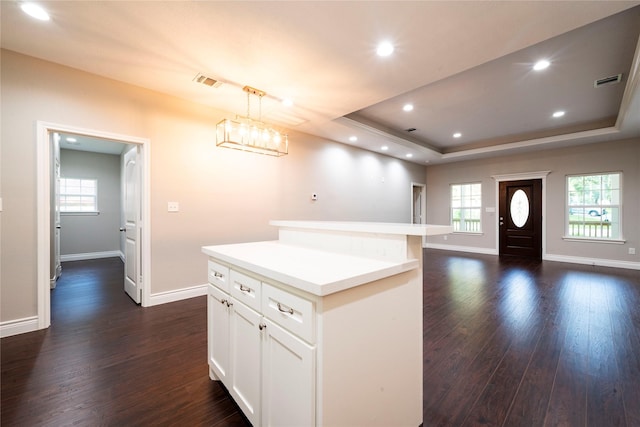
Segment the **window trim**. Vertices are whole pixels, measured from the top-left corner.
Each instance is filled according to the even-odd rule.
[[[482,210],[483,206],[482,195],[483,197],[482,181],[473,181],[469,182],[449,183],[449,213],[450,223],[453,228],[453,210],[452,195],[454,186],[475,185],[480,185],[480,206],[474,207],[460,206],[460,209],[478,209],[479,213],[479,229],[470,231],[462,230],[454,230],[452,234],[475,235],[484,235],[483,227]]]
[[[61,216],[95,216],[100,214],[98,204],[99,200],[98,195],[98,178],[94,178],[66,177],[60,177],[60,183],[58,193],[58,200],[59,212]],[[81,210],[63,210],[62,208],[63,204],[61,200],[63,195],[82,196],[82,194],[70,194],[62,192],[62,180],[71,180],[90,181],[94,181],[95,185],[95,195],[91,195],[94,199],[94,203],[93,207],[96,209],[83,211]]]
[[[622,244],[626,243],[623,232],[623,184],[624,175],[622,171],[619,170],[615,171],[593,172],[586,173],[565,174],[565,185],[564,224],[564,231],[562,239],[566,241],[611,244]],[[618,218],[619,234],[616,238],[596,237],[591,237],[573,236],[569,235],[569,221],[570,217],[569,194],[569,179],[572,177],[582,177],[604,175],[612,175],[619,174],[619,203],[616,205],[610,205],[618,208],[619,215]],[[601,204],[600,208],[604,208]]]

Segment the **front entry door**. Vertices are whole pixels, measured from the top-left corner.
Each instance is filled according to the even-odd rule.
[[[136,303],[140,304],[142,299],[141,294],[142,284],[140,278],[141,264],[140,247],[141,228],[140,219],[140,171],[138,157],[138,147],[137,145],[124,154],[124,169],[125,180],[123,188],[124,189],[125,239],[125,270],[124,287],[126,292]]]
[[[542,253],[542,180],[537,178],[532,180],[510,181],[503,181],[499,183],[499,254],[520,256],[541,259]]]

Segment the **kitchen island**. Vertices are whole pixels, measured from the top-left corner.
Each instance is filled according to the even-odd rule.
[[[245,243],[202,247],[203,252],[208,255],[209,288],[208,297],[208,360],[210,378],[222,381],[247,417],[254,426],[419,426],[422,422],[422,236],[451,233],[451,226],[384,223],[294,221],[270,221],[279,229],[277,241]]]

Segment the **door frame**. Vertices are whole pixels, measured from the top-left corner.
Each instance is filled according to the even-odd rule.
[[[494,222],[495,230],[495,253],[500,254],[500,239],[499,216],[499,192],[500,182],[507,181],[514,181],[538,179],[542,180],[542,224],[541,228],[542,238],[541,259],[546,259],[546,205],[546,177],[552,171],[548,170],[546,171],[527,172],[519,173],[492,175],[492,177],[495,181],[495,218]]]
[[[412,180],[410,191],[410,215],[409,222],[413,224],[415,208],[414,203],[414,188],[420,188],[420,192],[421,196],[420,201],[421,218],[420,223],[422,224],[426,224],[426,184],[414,182]],[[426,236],[422,236],[422,247],[425,248],[426,246]]]
[[[36,121],[36,163],[37,169],[36,178],[37,262],[37,315],[38,329],[48,328],[51,323],[50,288],[50,210],[51,206],[50,195],[51,166],[50,161],[51,149],[50,134],[55,132],[66,133],[73,133],[86,136],[114,140],[122,143],[139,145],[142,166],[141,177],[142,186],[141,207],[142,226],[145,231],[142,236],[141,261],[143,293],[142,306],[148,306],[150,301],[150,169],[150,139],[138,137],[42,121]]]

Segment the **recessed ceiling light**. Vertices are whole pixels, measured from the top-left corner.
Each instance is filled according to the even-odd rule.
[[[554,118],[558,118],[563,116],[565,115],[565,111],[557,111],[552,114],[552,115]]]
[[[403,107],[403,111],[408,112],[413,110],[414,108],[413,104],[405,104]]]
[[[533,67],[533,70],[538,71],[544,70],[550,66],[550,62],[547,60],[540,60],[536,62]]]
[[[409,158],[413,157],[413,154],[412,153],[408,153],[407,152],[406,157]]]
[[[287,107],[289,107],[293,106],[293,101],[290,99],[283,99],[282,102],[283,105]]]
[[[77,142],[77,139],[72,137],[67,137],[65,138],[67,142],[71,142],[72,143]]]
[[[382,151],[386,151],[388,150],[388,146],[382,146],[381,149]]]
[[[354,142],[356,142],[358,140],[357,136],[350,136],[349,139],[349,141]]]
[[[459,132],[457,132],[453,134],[453,138],[459,138],[463,135]]]
[[[394,46],[389,42],[388,41],[384,41],[380,43],[379,43],[376,50],[377,55],[380,56],[384,57],[388,56],[392,54],[394,50]]]
[[[49,21],[50,17],[48,13],[40,6],[36,4],[32,3],[22,3],[21,8],[25,13],[34,18],[40,20],[45,21]]]

